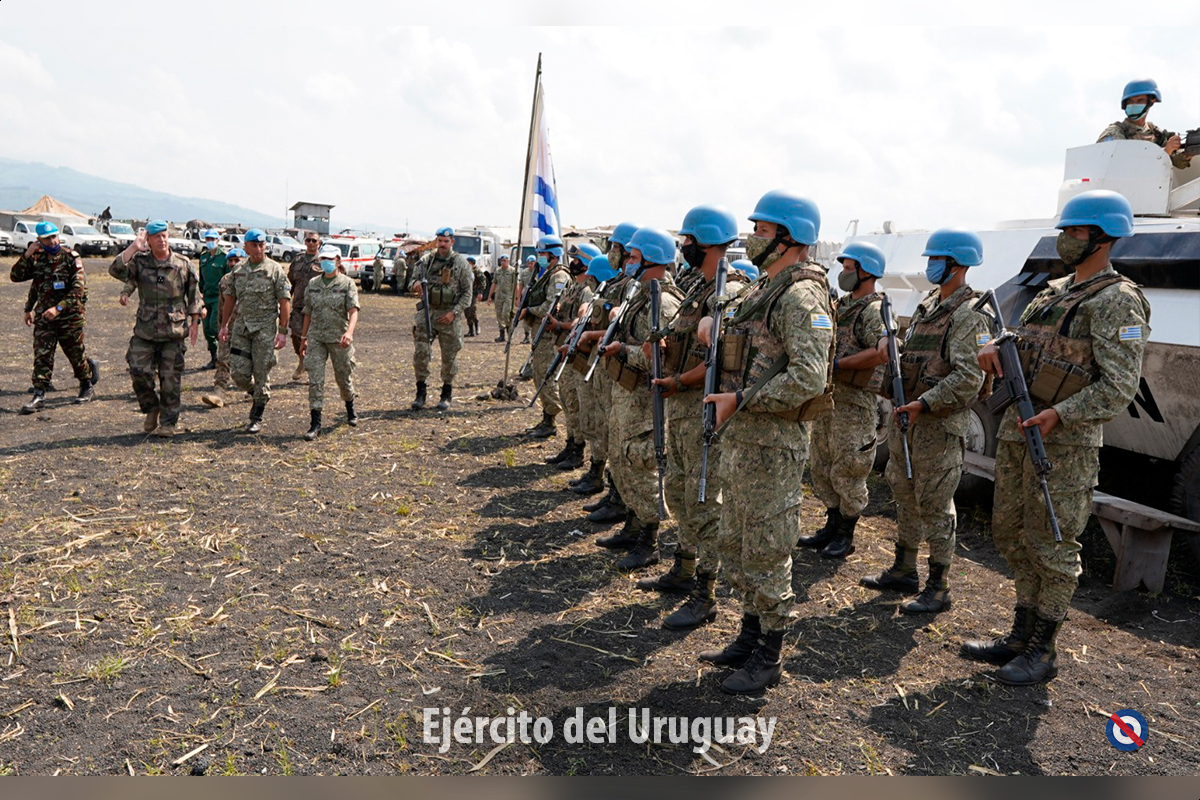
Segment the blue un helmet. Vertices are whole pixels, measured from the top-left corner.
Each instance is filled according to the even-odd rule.
[[[731,268],[739,271],[746,275],[752,281],[757,280],[760,274],[757,266],[749,259],[737,259],[730,264]]]
[[[883,251],[874,244],[867,242],[851,242],[845,246],[841,252],[834,257],[839,263],[846,259],[851,259],[857,262],[861,270],[876,278],[880,278],[884,275],[885,267],[885,257]]]
[[[820,225],[820,214],[816,204],[806,198],[784,190],[773,190],[764,195],[758,202],[753,213],[749,216],[749,220],[775,223],[784,227],[793,240],[801,244],[810,245],[817,244]]]
[[[633,236],[642,226],[629,222],[622,222],[615,227],[609,237],[610,243],[618,244],[627,250],[630,241]]]
[[[1130,203],[1118,192],[1106,190],[1094,190],[1079,194],[1067,201],[1062,210],[1056,227],[1062,229],[1071,226],[1096,226],[1107,236],[1117,238],[1133,236],[1133,213]]]
[[[231,258],[246,259],[248,254],[240,247],[235,247],[226,254],[227,259]]]
[[[47,221],[41,221],[36,224],[35,229],[36,238],[40,239],[55,236],[59,234],[59,229],[54,223]]]
[[[617,275],[617,271],[610,265],[605,255],[597,255],[589,261],[589,265],[586,272],[587,275],[592,277],[599,282],[604,282],[612,279]]]
[[[664,230],[647,227],[638,230],[629,241],[626,249],[640,251],[644,263],[659,265],[671,264],[675,262],[676,246],[676,241],[673,236]]]
[[[1121,101],[1121,107],[1124,108],[1128,100],[1132,97],[1140,95],[1147,95],[1153,98],[1157,102],[1162,102],[1161,93],[1156,82],[1151,79],[1132,80],[1126,84],[1123,91]]]
[[[536,245],[536,252],[541,253],[548,253],[561,259],[563,255],[563,244],[561,238],[555,235],[547,234],[539,238]]]
[[[585,263],[590,264],[591,260],[602,254],[600,248],[589,242],[585,242],[578,244],[572,244],[568,251],[570,255],[578,257]]]
[[[981,238],[975,233],[962,228],[945,228],[934,231],[930,236],[922,256],[927,257],[943,257],[952,259],[958,264],[965,267],[973,267],[982,263],[983,245]]]
[[[722,206],[712,205],[700,205],[693,208],[686,214],[679,234],[692,236],[698,244],[703,246],[727,244],[738,239],[737,223],[734,214]]]
[[[219,233],[214,229],[211,228],[204,231],[201,238],[206,240],[209,239],[219,239],[220,237]]]

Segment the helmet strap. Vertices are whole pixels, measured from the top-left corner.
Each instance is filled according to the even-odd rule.
[[[781,225],[777,227],[777,233],[767,248],[756,258],[751,261],[754,265],[761,268],[767,259],[777,250],[779,245],[792,241]]]

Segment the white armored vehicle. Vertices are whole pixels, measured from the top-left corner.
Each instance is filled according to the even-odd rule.
[[[1101,482],[1115,483],[1104,474],[1117,463],[1123,476],[1137,476],[1147,485],[1161,487],[1160,494],[1144,501],[1200,521],[1200,157],[1186,170],[1175,169],[1161,147],[1142,141],[1111,141],[1068,149],[1057,210],[1075,194],[1096,188],[1118,191],[1130,201],[1135,214],[1135,235],[1115,244],[1112,253],[1114,268],[1140,285],[1152,308],[1151,331],[1138,394],[1125,413],[1104,427]],[[1056,253],[1054,219],[1026,219],[1000,223],[990,230],[977,230],[984,243],[984,262],[968,272],[968,281],[977,291],[995,287],[1008,325],[1015,326],[1022,310],[1047,281],[1068,274]],[[893,300],[898,315],[906,319],[931,286],[924,276],[926,261],[921,254],[930,231],[908,231],[855,235],[850,239],[878,244],[887,257],[887,274],[877,283]],[[987,458],[994,454],[997,421],[984,410],[973,415],[968,449]]]

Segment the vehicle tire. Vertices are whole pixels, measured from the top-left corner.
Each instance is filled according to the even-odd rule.
[[[1200,522],[1200,444],[1196,444],[1180,461],[1180,466],[1175,478],[1171,501],[1171,512],[1180,516]],[[1188,536],[1195,560],[1200,564],[1200,536]]]
[[[995,458],[996,451],[997,435],[1001,418],[991,414],[983,403],[976,402],[970,409],[966,446],[966,450]],[[988,502],[991,498],[994,483],[990,480],[968,473],[964,470],[955,496],[965,500],[977,502]]]
[[[294,254],[290,252],[284,253],[282,258],[285,263],[291,263],[294,258]]]

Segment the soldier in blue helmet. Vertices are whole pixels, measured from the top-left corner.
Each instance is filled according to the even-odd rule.
[[[1121,107],[1125,114],[1124,118],[1107,126],[1096,142],[1119,140],[1136,140],[1152,142],[1163,148],[1170,157],[1174,166],[1180,169],[1190,167],[1191,157],[1183,152],[1181,139],[1178,134],[1158,127],[1148,120],[1149,110],[1157,103],[1162,102],[1162,96],[1156,81],[1149,79],[1141,79],[1128,82],[1122,92]]]
[[[519,320],[527,319],[536,331],[544,317],[549,317],[548,328],[557,326],[564,321],[558,304],[559,293],[565,290],[571,281],[570,273],[563,262],[564,248],[560,238],[553,235],[543,235],[536,244],[538,266],[544,271],[530,286],[528,301],[519,316]],[[544,388],[539,398],[543,414],[540,422],[526,430],[525,434],[533,438],[548,438],[557,434],[555,419],[562,409],[557,386],[552,383]],[[532,359],[532,374],[541,378],[552,360],[557,349],[553,335],[544,335],[536,345]]]
[[[1135,397],[1149,333],[1150,306],[1136,284],[1114,272],[1110,256],[1116,241],[1133,235],[1133,212],[1125,198],[1112,191],[1091,191],[1077,195],[1064,205],[1059,221],[1058,255],[1072,274],[1051,281],[1023,311],[1017,333],[1025,377],[1037,413],[1028,420],[1019,420],[1015,404],[1007,410],[998,430],[993,539],[1013,572],[1016,597],[1013,630],[1000,638],[966,642],[962,649],[965,656],[1001,665],[995,677],[1009,685],[1034,685],[1057,675],[1056,640],[1078,584],[1081,566],[1079,537],[1090,515],[1104,425],[1123,412]],[[1038,479],[1032,467],[1021,427],[1039,427],[1051,465],[1048,483],[1063,541],[1055,543]],[[991,373],[1000,374],[996,346],[988,345],[978,355],[978,364]]]
[[[440,348],[442,389],[436,410],[443,411],[448,409],[452,399],[452,381],[458,370],[457,357],[463,345],[463,321],[466,309],[473,300],[474,276],[466,258],[453,250],[454,234],[451,227],[441,227],[436,232],[436,248],[421,259],[414,271],[412,288],[421,299],[414,321],[414,370],[417,382],[416,397],[409,407],[414,411],[423,409],[427,398],[427,380],[429,375],[433,342],[429,338],[424,322],[424,304],[429,303],[433,326],[433,334]]]

